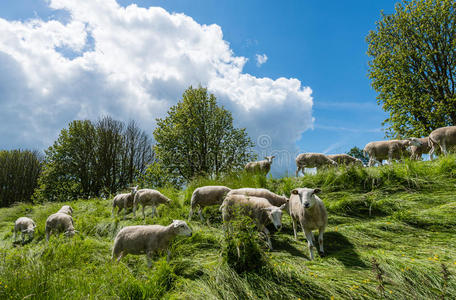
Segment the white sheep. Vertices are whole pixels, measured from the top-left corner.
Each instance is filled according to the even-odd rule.
[[[310,255],[310,260],[314,259],[313,249],[315,239],[312,230],[319,229],[319,235],[318,239],[320,256],[324,254],[323,245],[323,234],[328,223],[327,212],[321,199],[316,194],[320,193],[321,189],[300,188],[292,189],[289,204],[289,211],[292,218],[294,234],[295,239],[297,239],[297,223],[298,221],[307,239]]]
[[[134,201],[134,197],[137,191],[138,187],[138,186],[134,187],[130,187],[131,191],[130,193],[124,193],[116,195],[113,199],[112,206],[112,215],[114,215],[114,213],[116,206],[118,209],[117,214],[118,216],[123,209],[124,211],[124,220],[126,217],[126,213],[128,208],[132,208],[133,206]]]
[[[398,160],[408,154],[407,148],[412,145],[411,140],[390,140],[386,141],[378,141],[370,142],[364,147],[363,152],[365,156],[368,155],[369,157],[369,161],[368,166],[371,167],[377,162],[381,165],[383,160],[387,159],[390,164],[394,158],[395,159]]]
[[[21,235],[22,243],[24,243],[24,235],[29,235],[29,240],[33,239],[34,233],[36,226],[35,222],[31,219],[27,217],[20,217],[15,221],[14,232],[14,242],[16,242],[17,232],[20,231]]]
[[[134,198],[133,210],[133,214],[135,217],[136,210],[138,205],[141,204],[142,208],[142,215],[145,220],[145,211],[144,211],[146,206],[152,206],[152,217],[157,213],[156,208],[159,204],[169,204],[171,200],[156,190],[150,189],[142,189],[137,191]]]
[[[266,175],[270,170],[272,164],[272,160],[276,157],[274,156],[267,156],[266,155],[265,160],[250,162],[245,165],[245,169],[247,172],[256,173],[260,173]]]
[[[169,262],[170,256],[170,252],[168,247],[173,238],[178,235],[188,236],[192,236],[192,231],[188,226],[185,221],[175,220],[168,226],[154,225],[149,225],[129,226],[125,227],[119,231],[115,238],[112,254],[112,260],[117,259],[117,261],[128,254],[138,255],[142,254],[146,254],[147,258],[148,267],[151,268],[151,257],[154,252],[167,249],[167,259]]]
[[[46,239],[48,241],[52,232],[64,232],[65,236],[71,237],[77,232],[74,227],[72,215],[73,209],[69,206],[63,206],[58,212],[51,215],[47,218],[45,227]]]
[[[200,187],[194,190],[192,194],[191,201],[191,205],[188,220],[190,221],[193,214],[193,210],[197,207],[199,207],[199,211],[198,211],[201,221],[204,222],[204,219],[202,213],[202,209],[207,206],[216,205],[220,205],[223,201],[223,200],[227,193],[231,191],[231,189],[227,187],[223,186],[203,186],[205,187]]]
[[[328,155],[326,156],[336,162],[340,165],[354,165],[363,166],[363,162],[359,159],[354,157],[347,154],[335,154],[331,155]]]
[[[300,170],[304,173],[304,169],[307,168],[312,168],[316,167],[318,171],[321,167],[332,166],[337,166],[337,163],[328,157],[324,154],[320,153],[301,153],[303,154],[299,154],[296,158],[296,166],[297,164],[296,177],[297,177]]]
[[[279,207],[288,202],[288,198],[287,197],[283,195],[281,196],[274,193],[266,189],[262,188],[241,188],[239,189],[234,189],[229,192],[228,195],[242,195],[258,197],[267,199],[272,205]]]
[[[446,155],[449,148],[456,146],[456,126],[447,126],[449,127],[444,127],[436,129],[430,133],[429,138],[429,144],[431,147],[429,154],[432,160],[434,152],[437,150],[438,146],[442,153]]]
[[[284,203],[281,207],[277,207],[271,204],[267,199],[258,197],[253,197],[242,195],[229,195],[224,200],[220,208],[225,226],[227,225],[226,223],[235,217],[238,211],[243,215],[249,216],[256,223],[257,229],[265,234],[269,248],[272,249],[272,244],[269,235],[269,230],[265,227],[272,222],[276,229],[281,229],[282,225],[282,210],[288,205]]]

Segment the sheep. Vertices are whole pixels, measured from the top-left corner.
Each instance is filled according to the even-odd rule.
[[[29,240],[33,239],[34,233],[36,226],[35,222],[30,218],[26,217],[20,217],[15,221],[14,230],[14,242],[16,242],[17,232],[20,231],[21,233],[21,238],[23,244],[24,242],[24,235],[27,234],[29,235]]]
[[[297,177],[300,170],[304,173],[304,169],[307,168],[312,168],[316,167],[318,169],[317,170],[325,166],[331,165],[335,166],[339,165],[333,160],[329,158],[325,155],[320,153],[301,153],[303,154],[299,154],[296,158],[296,166],[297,164],[296,177]]]
[[[246,215],[252,218],[256,224],[258,230],[266,236],[268,246],[272,251],[272,244],[269,235],[269,231],[265,226],[272,222],[276,229],[281,229],[282,225],[282,211],[286,206],[287,204],[277,207],[271,204],[267,199],[259,197],[253,197],[242,195],[229,195],[224,200],[219,210],[222,211],[222,216],[225,223],[231,220],[235,216],[234,211],[235,211],[234,207],[239,205],[241,214]]]
[[[49,241],[50,236],[52,232],[64,232],[65,236],[71,237],[79,231],[75,231],[72,215],[73,209],[69,206],[65,205],[58,212],[51,215],[47,218],[45,228],[46,237],[46,241]]]
[[[274,156],[267,156],[266,155],[265,160],[250,162],[245,165],[245,169],[247,172],[256,173],[260,173],[266,175],[270,170],[272,164],[272,160],[276,157]]]
[[[114,215],[114,212],[116,207],[118,208],[117,215],[119,215],[123,208],[124,210],[124,219],[126,218],[126,214],[127,208],[131,208],[133,207],[134,197],[137,191],[138,187],[139,186],[134,186],[136,187],[131,187],[131,192],[129,193],[124,193],[116,195],[113,199],[112,206],[112,215]]]
[[[241,188],[239,189],[234,189],[230,191],[227,195],[227,196],[232,195],[241,195],[258,197],[267,199],[272,205],[279,207],[284,204],[288,203],[288,198],[285,196],[281,196],[274,193],[266,189],[262,188]]]
[[[319,234],[318,238],[319,246],[319,252],[322,257],[324,255],[323,244],[323,234],[328,223],[327,212],[321,199],[316,194],[320,193],[321,189],[300,188],[292,189],[289,204],[290,215],[292,218],[294,234],[294,237],[297,241],[297,223],[298,221],[306,237],[308,244],[310,255],[310,259],[313,260],[314,258],[313,250],[314,246],[314,237],[312,230],[319,229]]]
[[[430,133],[429,138],[429,145],[431,148],[429,154],[432,160],[433,158],[433,154],[437,149],[437,145],[445,156],[448,152],[447,148],[450,148],[456,146],[456,126],[449,126],[447,127],[442,127],[434,130]]]
[[[354,157],[347,154],[335,154],[333,155],[327,155],[327,157],[331,159],[340,165],[356,165],[363,166],[363,162],[359,159]]]
[[[386,141],[378,141],[370,142],[364,147],[363,151],[364,155],[369,155],[369,161],[368,166],[371,167],[377,162],[381,165],[383,160],[388,159],[388,162],[391,163],[393,159],[401,159],[407,152],[406,148],[413,144],[409,140],[390,140]]]
[[[199,211],[198,211],[201,221],[204,222],[204,219],[202,213],[202,209],[207,206],[216,205],[220,205],[223,201],[223,200],[227,193],[231,191],[231,189],[227,187],[223,186],[203,186],[205,187],[200,187],[194,190],[192,194],[191,201],[191,205],[189,213],[188,221],[190,221],[193,214],[193,210],[197,207],[199,207]]]
[[[156,190],[150,189],[142,189],[137,191],[134,198],[133,209],[133,216],[135,216],[136,210],[138,205],[141,204],[142,206],[142,211],[143,219],[145,219],[145,213],[144,211],[146,206],[152,206],[152,217],[157,213],[156,208],[159,204],[169,204],[171,200]]]
[[[168,247],[172,239],[177,235],[192,236],[192,231],[188,226],[185,221],[178,220],[174,220],[169,226],[153,225],[147,225],[129,226],[125,227],[119,231],[115,238],[112,254],[112,261],[117,258],[117,263],[123,257],[129,254],[135,255],[146,254],[148,267],[151,268],[151,257],[154,252],[167,249],[167,262],[170,258],[170,251]]]
[[[421,138],[416,138],[412,137],[407,140],[410,140],[411,144],[409,147],[410,149],[411,154],[410,159],[419,160],[423,159],[422,158],[422,154],[428,154],[431,149],[431,147],[429,144],[429,137]]]

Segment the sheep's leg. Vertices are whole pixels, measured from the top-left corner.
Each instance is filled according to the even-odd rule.
[[[298,174],[300,170],[300,168],[298,165],[296,172],[296,177],[298,177]]]
[[[201,222],[204,222],[204,219],[202,213],[202,208],[200,207],[198,212]]]
[[[310,232],[312,237],[312,242],[315,243],[315,237],[312,231]]]
[[[191,220],[193,213],[193,207],[191,207],[189,212],[188,221],[192,221]]]
[[[292,222],[293,226],[294,236],[295,240],[297,240],[297,228],[296,230],[297,225],[297,221],[293,218],[292,217]]]
[[[152,254],[149,250],[146,254],[147,260],[147,264],[148,268],[151,268],[152,267],[152,263],[151,254]]]
[[[305,235],[308,242],[308,243],[310,258],[312,261],[314,258],[313,249],[314,247],[312,239],[312,232],[303,228],[303,231]]]
[[[324,228],[320,228],[319,230],[319,234],[318,239],[320,256],[323,256],[324,254],[323,244],[323,240]]]
[[[171,261],[170,260],[171,254],[171,252],[168,248],[167,251],[167,262]]]
[[[154,204],[152,207],[152,216],[153,218],[156,214],[158,217],[157,209],[156,211],[156,207]]]
[[[270,250],[273,250],[272,244],[269,234],[270,233],[268,229],[264,226],[263,229],[263,231],[266,237],[268,246],[269,246]]]
[[[142,205],[142,211],[143,219],[145,219],[145,205]]]
[[[46,230],[46,241],[49,241],[51,231],[50,230]]]
[[[18,231],[14,230],[14,236],[13,234],[14,242],[16,242],[17,236],[17,232]]]
[[[441,150],[445,156],[446,154],[447,156],[447,151],[446,146],[444,142],[443,141],[440,145]]]
[[[24,237],[25,235],[22,231],[21,236],[21,241],[23,245],[24,243]]]

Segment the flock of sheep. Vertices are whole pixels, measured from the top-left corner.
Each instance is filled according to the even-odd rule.
[[[297,227],[299,223],[308,243],[310,258],[314,259],[315,238],[312,231],[318,229],[319,233],[318,240],[320,256],[324,254],[323,243],[323,235],[328,221],[327,212],[323,203],[317,195],[322,190],[307,188],[296,188],[291,191],[290,198],[278,195],[266,189],[258,188],[247,188],[233,189],[223,186],[204,186],[195,189],[192,195],[188,220],[191,220],[194,210],[198,208],[199,218],[203,221],[202,209],[207,206],[220,205],[220,209],[225,226],[225,230],[229,230],[229,221],[239,213],[251,217],[254,221],[258,230],[263,233],[270,250],[272,246],[267,225],[271,223],[279,230],[282,226],[282,211],[288,212],[292,219],[294,236],[297,240]],[[168,226],[150,225],[127,226],[119,231],[115,238],[112,253],[112,260],[119,259],[128,254],[146,254],[149,268],[151,264],[151,256],[155,251],[167,249],[173,238],[178,235],[191,236],[192,231],[185,221],[175,220]],[[427,138],[412,138],[405,140],[396,140],[373,142],[368,143],[363,150],[369,155],[369,167],[377,162],[381,164],[384,159],[392,160],[402,158],[409,150],[413,159],[419,159],[423,153],[429,153],[431,157],[437,149],[446,154],[448,148],[456,146],[456,126],[435,129]],[[161,204],[168,204],[172,201],[155,189],[140,189],[136,186],[131,188],[131,192],[117,195],[113,198],[112,207],[112,214],[117,207],[117,216],[123,209],[124,219],[129,208],[133,208],[134,217],[138,206],[142,205],[142,214],[145,219],[145,206],[152,206],[152,217],[157,213],[156,207]],[[304,153],[297,156],[296,160],[297,168],[296,175],[305,168],[321,167],[330,165],[347,164],[363,164],[360,160],[345,154],[331,155],[326,155],[318,153]],[[70,237],[77,233],[74,227],[72,215],[73,209],[66,204],[59,211],[47,217],[45,230],[47,242],[52,233],[63,233]],[[16,220],[14,228],[14,241],[18,231],[22,232],[22,242],[26,234],[32,239],[36,224],[32,219],[25,217],[21,217]],[[269,172],[274,156],[267,156],[265,160],[248,163],[244,168],[249,172],[260,172],[265,174]],[[171,256],[168,249],[168,261]]]

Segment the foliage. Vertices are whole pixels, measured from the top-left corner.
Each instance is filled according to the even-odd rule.
[[[109,117],[104,117],[94,123],[88,120],[76,120],[70,123],[67,129],[63,129],[54,144],[45,151],[46,155],[42,175],[39,179],[39,187],[34,196],[35,200],[61,201],[83,197],[92,197],[116,192],[137,180],[138,176],[144,172],[147,164],[153,160],[153,154],[150,139],[132,120],[126,127],[123,122],[117,121]]]
[[[200,87],[195,89],[190,86],[184,93],[181,101],[170,109],[166,118],[157,120],[157,126],[153,133],[156,141],[155,150],[162,165],[166,167],[169,173],[181,182],[187,182],[197,176],[206,175],[210,176],[237,170],[254,157],[251,151],[253,145],[244,128],[240,129],[234,128],[232,114],[223,107],[217,105],[216,99],[213,94],[208,94],[207,89]]]
[[[1,150],[0,155],[0,207],[8,206],[16,202],[26,202],[30,201],[35,188],[37,187],[37,182],[42,166],[42,155],[36,151],[24,150]]]
[[[164,168],[158,160],[148,165],[143,175],[139,178],[139,182],[140,186],[145,187],[151,187],[158,188],[156,187],[174,186],[178,186],[178,182],[175,177],[172,177],[167,171],[165,167]]]
[[[364,155],[363,150],[359,148],[356,146],[354,146],[354,147],[350,149],[347,153],[347,154],[359,159],[363,162],[364,165],[367,165],[369,161],[369,158]]]
[[[437,128],[456,124],[456,0],[405,0],[396,5],[396,12],[391,15],[382,14],[381,20],[376,23],[377,27],[375,31],[370,32],[367,39],[369,45],[368,54],[371,59],[369,63],[369,76],[372,80],[372,85],[379,94],[378,101],[385,111],[389,112],[389,117],[383,122],[387,126],[387,136],[393,137],[416,136],[426,136],[433,130]]]

